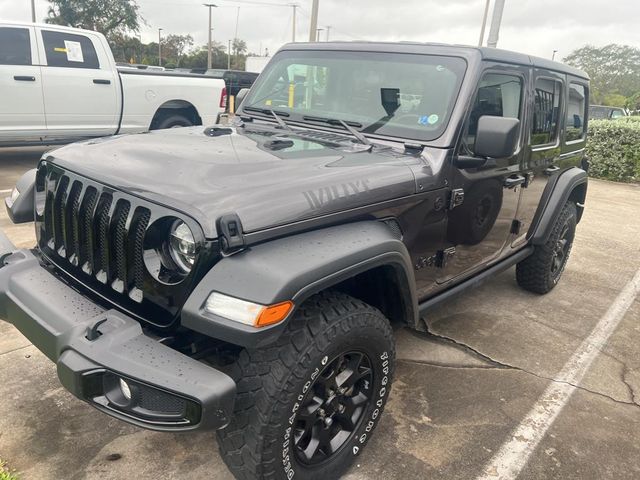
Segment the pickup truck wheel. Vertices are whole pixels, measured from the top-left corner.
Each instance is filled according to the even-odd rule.
[[[517,282],[521,287],[534,293],[545,294],[552,290],[558,282],[563,272],[569,257],[574,238],[577,221],[577,212],[575,204],[567,201],[556,221],[550,236],[545,244],[536,246],[533,254],[517,264],[516,271]]]
[[[336,292],[325,292],[312,297],[299,308],[279,340],[275,344],[263,348],[243,350],[229,372],[238,384],[234,416],[227,428],[218,431],[219,445],[223,459],[237,479],[284,479],[327,480],[337,478],[348,468],[370,438],[388,398],[394,366],[395,350],[390,322],[376,309],[347,295]]]
[[[167,116],[161,119],[153,129],[158,130],[172,128],[193,126],[193,122],[188,118],[182,115],[177,114]]]

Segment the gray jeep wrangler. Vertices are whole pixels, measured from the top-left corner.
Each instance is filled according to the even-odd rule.
[[[278,51],[250,91],[239,94],[240,109],[230,125],[185,128],[80,142],[46,153],[35,170],[26,173],[5,205],[14,222],[35,222],[37,247],[17,250],[3,234],[0,243],[0,316],[13,324],[56,365],[60,381],[74,395],[107,414],[135,425],[165,432],[216,429],[223,458],[235,476],[242,479],[331,479],[344,472],[370,439],[388,399],[394,368],[393,328],[427,329],[423,320],[431,308],[516,264],[516,281],[527,290],[544,295],[556,286],[566,265],[586,196],[588,163],[585,159],[589,82],[584,72],[550,61],[494,49],[410,43],[290,44]]]

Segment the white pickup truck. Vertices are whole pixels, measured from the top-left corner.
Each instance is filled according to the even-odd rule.
[[[0,23],[0,146],[12,146],[66,143],[79,139],[182,126],[215,124],[227,101],[224,80],[196,75],[117,68],[106,38],[98,32],[51,25],[8,23]]]

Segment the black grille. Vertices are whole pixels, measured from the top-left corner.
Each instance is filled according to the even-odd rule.
[[[194,268],[194,273],[175,283],[161,281],[150,273],[156,266],[152,252],[157,251],[158,245],[168,234],[163,229],[177,218],[187,222],[193,232],[197,232],[203,249],[206,242],[197,223],[187,216],[168,208],[102,184],[62,168],[50,162],[43,162],[39,168],[37,188],[40,195],[44,192],[46,200],[42,215],[36,215],[36,228],[39,248],[46,262],[68,274],[69,281],[89,290],[114,307],[136,318],[159,327],[171,327],[177,325],[181,308],[194,286],[206,270]],[[206,252],[200,255],[198,264],[211,267],[220,257],[217,242],[212,242]],[[149,265],[144,261],[148,254],[151,259]]]
[[[81,268],[84,273],[120,294],[126,294],[134,301],[141,302],[143,298],[144,266],[143,258],[144,238],[151,214],[147,207],[134,205],[131,199],[124,198],[114,199],[114,193],[64,172],[51,171],[47,177],[46,188],[48,189],[40,239],[40,245],[48,248],[48,252],[54,252],[58,260],[63,260],[72,266]]]

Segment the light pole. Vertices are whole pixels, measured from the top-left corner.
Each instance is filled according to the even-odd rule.
[[[489,8],[490,4],[490,0],[486,0],[486,1],[483,18],[478,47],[482,46],[484,41],[485,31],[488,15]]]
[[[35,5],[35,0],[31,0],[31,4],[32,22],[34,23],[36,22]]]
[[[329,42],[330,36],[330,31],[332,27],[333,26],[330,25],[326,26],[326,41]]]
[[[231,68],[231,52],[232,40],[229,40],[228,43],[228,50],[227,54],[228,60],[228,68],[226,69],[230,70]]]
[[[310,28],[309,35],[309,41],[312,42],[317,41],[317,30],[318,20],[319,0],[313,0],[311,16]]]
[[[202,4],[207,7],[208,7],[209,11],[208,35],[208,51],[207,68],[210,69],[212,68],[212,13],[212,9],[218,6],[214,4]]]
[[[296,43],[296,13],[298,6],[297,4],[290,4],[290,5],[293,9],[292,33],[292,42]]]
[[[161,39],[161,31],[163,30],[162,28],[158,28],[158,40],[159,38],[158,46],[159,66],[162,66],[162,62]]]
[[[321,28],[317,28],[316,31],[317,31],[316,38],[316,42],[320,42],[320,33],[325,29]]]
[[[555,56],[558,51],[559,50],[554,49],[553,52],[552,57],[552,61],[556,60],[555,59]]]
[[[502,18],[505,2],[505,0],[495,0],[494,8],[492,18],[491,27],[489,32],[489,36],[487,44],[489,47],[496,48],[499,37],[499,33],[501,25]]]

